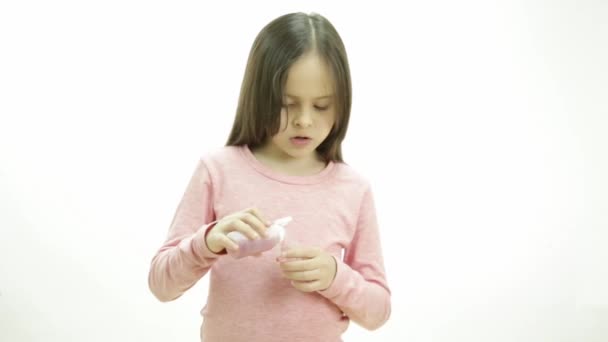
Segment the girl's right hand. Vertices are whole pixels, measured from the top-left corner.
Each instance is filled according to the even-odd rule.
[[[266,231],[272,222],[266,221],[257,208],[250,208],[226,216],[217,222],[207,235],[206,242],[209,249],[214,253],[218,254],[224,249],[234,251],[238,251],[238,245],[226,235],[230,232],[237,231],[250,239],[258,239],[266,236]]]

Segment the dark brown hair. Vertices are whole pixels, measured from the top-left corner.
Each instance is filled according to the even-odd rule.
[[[336,121],[328,136],[316,149],[326,161],[343,162],[341,144],[346,134],[350,115],[352,94],[350,72],[346,52],[341,38],[331,23],[319,14],[292,13],[278,17],[265,26],[256,37],[249,55],[241,90],[234,123],[226,145],[230,146],[247,145],[251,148],[260,146],[279,131],[283,92],[289,68],[299,57],[308,52],[314,51],[327,62],[331,70],[334,81],[336,104]]]

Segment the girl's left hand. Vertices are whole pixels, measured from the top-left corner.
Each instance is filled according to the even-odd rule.
[[[277,261],[280,262],[280,266],[284,277],[291,280],[291,284],[297,289],[304,292],[313,292],[328,289],[333,282],[337,271],[337,266],[335,258],[331,255],[318,248],[292,248],[281,254]],[[286,260],[291,258],[302,258],[299,260]]]

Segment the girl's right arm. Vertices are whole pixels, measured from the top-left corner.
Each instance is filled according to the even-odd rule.
[[[205,241],[206,230],[216,222],[214,217],[211,179],[204,163],[201,158],[192,176],[174,215],[166,240],[152,260],[148,279],[150,290],[159,300],[164,302],[173,300],[179,297],[205,275],[220,255],[212,252],[208,247]]]
[[[232,249],[239,247],[226,234],[232,231],[238,231],[251,239],[264,234],[270,223],[265,220],[256,208],[251,208],[228,215],[216,222],[213,206],[213,188],[209,172],[203,161],[200,160],[175,213],[166,241],[156,254],[152,260],[148,279],[150,290],[161,301],[165,302],[177,299],[207,273],[217,258],[226,253],[225,248]]]

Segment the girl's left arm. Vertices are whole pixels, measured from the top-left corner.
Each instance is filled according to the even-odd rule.
[[[335,303],[349,318],[368,330],[374,330],[379,328],[389,319],[391,311],[391,292],[387,284],[375,207],[371,188],[369,184],[362,201],[358,217],[356,232],[351,243],[345,252],[344,261],[336,259],[337,269],[334,281],[329,288],[317,292]]]

